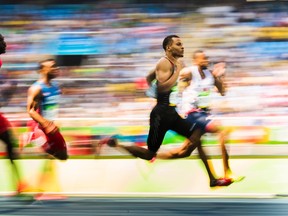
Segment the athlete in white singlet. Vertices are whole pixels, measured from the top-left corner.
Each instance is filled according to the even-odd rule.
[[[209,61],[208,58],[203,51],[199,50],[194,53],[193,58],[193,66],[184,68],[180,73],[180,81],[185,83],[182,85],[185,86],[182,92],[181,102],[180,102],[178,107],[181,114],[186,117],[189,122],[196,124],[196,127],[200,128],[203,133],[216,133],[219,135],[219,139],[222,153],[224,170],[224,174],[226,178],[232,178],[232,173],[229,164],[229,157],[225,145],[228,133],[227,131],[223,129],[220,122],[216,120],[212,120],[210,112],[210,107],[214,97],[216,93],[215,87],[222,96],[225,94],[224,78],[225,72],[225,63],[219,63],[215,65],[211,72],[208,68]],[[233,181],[239,180],[240,176],[238,179],[234,178]]]

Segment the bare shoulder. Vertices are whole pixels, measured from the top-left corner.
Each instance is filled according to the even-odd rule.
[[[165,58],[161,58],[157,63],[156,68],[156,79],[157,79],[159,83],[165,82],[171,78],[171,71],[173,70],[172,66],[173,67],[169,60]]]
[[[159,59],[156,66],[156,69],[161,70],[166,70],[172,67],[172,65],[169,60],[163,57]]]
[[[41,92],[41,87],[37,85],[33,85],[29,87],[28,92],[29,95],[35,95],[36,96],[40,94]]]

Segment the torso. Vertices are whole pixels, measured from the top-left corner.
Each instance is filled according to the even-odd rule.
[[[190,85],[183,91],[182,98],[182,112],[189,112],[189,110],[193,109],[204,108],[208,108],[211,102],[211,95],[213,91],[215,81],[213,76],[209,70],[208,69],[201,71],[204,73],[201,75],[197,66],[192,66],[188,68],[191,72],[192,76],[192,80]]]
[[[170,90],[166,92],[158,92],[157,90],[157,104],[162,105],[172,106],[176,107],[178,99],[178,94],[177,81],[175,84],[171,86]],[[170,62],[171,66],[171,73],[168,78],[167,80],[170,79],[170,78],[177,69],[175,64],[169,59],[167,57],[163,57],[165,58]]]
[[[39,86],[41,90],[41,94],[39,103],[39,107],[38,112],[45,118],[51,120],[55,120],[58,116],[59,101],[61,92],[59,87],[57,83],[55,82],[51,82],[51,86],[49,86],[44,83],[40,81],[38,81],[34,83],[33,86]]]

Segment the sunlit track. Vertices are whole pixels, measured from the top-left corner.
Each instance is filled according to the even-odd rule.
[[[144,120],[142,121],[147,121],[150,119],[147,117],[131,117],[127,116],[129,117],[116,117],[112,118],[108,117],[72,117],[74,118],[69,117],[65,118],[66,117],[57,118],[54,120],[61,121],[73,120],[78,121],[93,121],[97,120],[106,121],[111,121],[115,122],[125,120],[137,121]],[[238,116],[240,117],[234,116],[226,116],[228,117],[222,116],[211,116],[211,119],[224,120],[245,120],[245,119],[249,120],[253,120],[257,119],[262,120],[288,120],[288,116],[283,116],[279,115],[281,116]],[[10,122],[11,121],[15,120],[20,121],[26,121],[31,119],[29,118],[20,118],[20,119],[16,117],[9,117]]]
[[[123,200],[128,199],[132,197],[139,198],[145,198],[149,197],[153,200],[153,197],[162,198],[168,198],[172,200],[175,199],[181,199],[185,200],[194,199],[201,198],[199,199],[212,198],[217,198],[246,199],[271,199],[279,197],[283,197],[288,196],[284,194],[266,193],[228,193],[230,194],[224,193],[173,193],[169,192],[165,193],[147,192],[143,193],[139,192],[114,193],[110,192],[90,192],[92,193],[86,192],[45,192],[44,196],[48,196],[71,197],[71,198],[84,197],[90,198],[99,197],[105,198],[116,197],[123,198]],[[0,192],[0,197],[1,195],[3,200],[8,199],[14,193],[8,192]],[[26,198],[32,197],[38,193],[32,192],[25,192],[22,194],[24,199]],[[13,198],[17,199],[17,196]]]

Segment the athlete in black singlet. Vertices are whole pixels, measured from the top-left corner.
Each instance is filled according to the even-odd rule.
[[[158,62],[154,71],[147,76],[146,78],[148,82],[154,90],[154,96],[157,100],[157,103],[150,113],[150,126],[147,141],[147,145],[148,149],[133,145],[129,146],[123,145],[117,142],[116,138],[110,138],[107,142],[109,146],[124,149],[134,156],[147,160],[152,160],[157,156],[157,152],[162,144],[165,135],[168,130],[172,130],[187,138],[188,141],[180,151],[173,155],[173,158],[179,158],[188,157],[194,149],[200,145],[200,139],[202,131],[196,128],[194,124],[182,118],[176,111],[177,99],[177,82],[179,73],[183,67],[183,65],[179,58],[183,57],[184,49],[181,39],[176,35],[168,35],[163,41],[163,48],[165,51],[166,56],[161,58]],[[208,166],[207,172],[208,170],[210,181],[210,186],[226,186],[231,184],[231,181],[224,179],[216,179],[212,173]],[[201,158],[203,162],[207,164],[207,158],[203,152]],[[155,83],[151,81],[155,79]]]

